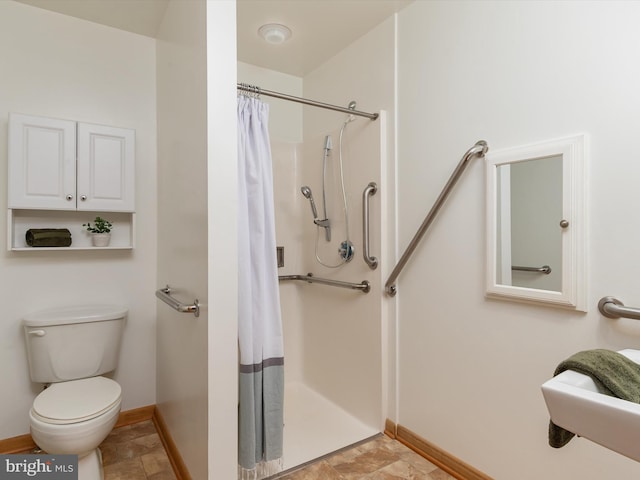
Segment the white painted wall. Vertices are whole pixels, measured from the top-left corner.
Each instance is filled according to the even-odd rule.
[[[132,128],[136,130],[136,175],[137,247],[132,251],[115,251],[7,252],[3,243],[0,255],[0,286],[3,314],[0,330],[0,379],[2,386],[0,397],[0,439],[29,433],[28,411],[40,388],[30,382],[20,321],[24,314],[40,309],[78,303],[114,303],[129,306],[129,320],[124,333],[120,364],[114,377],[123,387],[123,411],[155,403],[155,299],[153,294],[156,280],[156,121],[155,98],[155,43],[152,39],[54,13],[11,1],[1,1],[0,6],[0,160],[0,211],[6,212],[7,116],[10,111]],[[6,221],[1,221],[1,238],[6,238]]]
[[[157,406],[193,478],[207,478],[209,428],[207,424],[208,400],[208,266],[207,97],[206,3],[170,1],[157,37],[158,121],[158,286],[169,285],[176,290],[173,295],[184,303],[192,303],[197,297],[203,305],[200,317],[177,312],[158,301],[157,315]]]
[[[237,196],[237,136],[235,120],[237,116],[236,87],[236,24],[235,20],[236,8],[235,0],[207,0],[207,73],[208,211],[208,228],[210,233],[208,244],[208,295],[210,303],[208,337],[208,480],[236,478],[237,472],[237,414],[238,410],[237,329],[237,233],[235,200]]]
[[[552,374],[556,364],[576,351],[597,348],[640,348],[640,324],[632,320],[611,320],[601,317],[595,306],[603,295],[617,295],[629,305],[640,305],[636,274],[640,270],[637,180],[640,176],[640,154],[636,147],[640,101],[640,64],[635,61],[640,34],[635,21],[640,17],[640,4],[633,2],[463,2],[436,1],[414,3],[399,13],[399,157],[399,247],[405,247],[464,152],[480,139],[488,140],[491,149],[499,149],[585,132],[591,139],[590,178],[587,189],[590,205],[588,314],[484,298],[485,256],[484,166],[480,160],[470,165],[399,281],[400,343],[400,423],[496,479],[635,478],[638,464],[583,439],[574,439],[558,451],[547,446],[548,415],[539,388]]]
[[[298,103],[262,95],[261,100],[270,105],[269,118],[269,127],[270,139],[288,143],[301,143],[303,136],[303,128],[302,105]],[[260,87],[261,89],[274,91],[302,98],[303,82],[302,78],[242,62],[237,62],[237,68],[238,82]]]

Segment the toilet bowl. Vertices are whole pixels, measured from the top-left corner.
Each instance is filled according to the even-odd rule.
[[[97,448],[112,430],[117,420],[121,404],[121,388],[116,382],[104,377],[93,377],[91,378],[53,384],[36,397],[30,412],[30,427],[33,440],[41,449],[50,454],[76,454],[81,458]]]
[[[103,480],[101,455],[98,447],[110,433],[118,419],[122,400],[122,391],[118,382],[100,375],[112,371],[116,366],[122,328],[127,311],[121,307],[94,306],[90,307],[70,307],[32,314],[23,320],[31,378],[34,382],[44,383],[48,385],[34,400],[29,416],[31,435],[36,445],[48,454],[67,454],[78,455],[78,480]]]

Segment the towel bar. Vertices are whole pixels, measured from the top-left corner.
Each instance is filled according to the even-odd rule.
[[[195,299],[192,305],[187,305],[180,302],[178,300],[171,296],[171,290],[168,284],[164,289],[158,289],[156,292],[156,297],[158,298],[175,310],[182,313],[193,313],[195,317],[199,317],[200,312],[200,308],[198,299]]]
[[[616,319],[622,317],[640,320],[640,308],[625,307],[622,301],[614,297],[608,296],[602,298],[598,303],[598,308],[602,315],[606,317]]]

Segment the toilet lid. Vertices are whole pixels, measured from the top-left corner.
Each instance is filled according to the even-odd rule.
[[[58,424],[76,423],[92,419],[99,416],[109,409],[121,399],[121,387],[116,381],[103,377],[91,377],[91,378],[55,383],[38,395],[33,404],[33,412],[42,420],[49,423]]]

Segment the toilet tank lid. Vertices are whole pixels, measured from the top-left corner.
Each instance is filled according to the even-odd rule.
[[[72,306],[50,309],[32,313],[24,316],[23,320],[23,324],[28,327],[38,327],[79,323],[96,322],[123,318],[128,314],[128,309],[122,306],[114,305],[84,305],[80,306]]]

